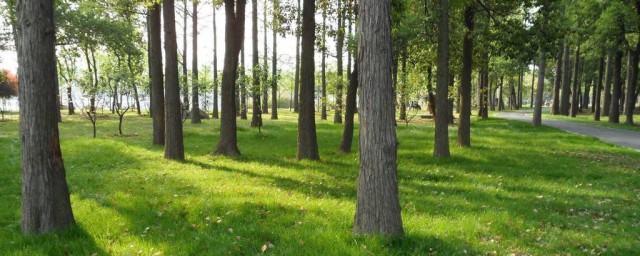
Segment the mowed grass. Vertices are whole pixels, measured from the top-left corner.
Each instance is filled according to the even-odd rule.
[[[78,116],[66,117],[60,126],[62,147],[77,227],[41,236],[23,236],[20,232],[20,172],[18,126],[16,120],[0,123],[0,255],[202,255],[459,255],[639,255],[640,248],[640,153],[584,137],[546,127],[534,128],[527,123],[497,119],[474,120],[472,127],[472,148],[455,148],[456,127],[451,127],[452,159],[433,159],[432,152],[434,131],[432,123],[398,124],[400,200],[406,236],[401,238],[362,237],[351,234],[357,190],[358,154],[336,154],[343,126],[317,120],[321,162],[297,161],[295,157],[297,128],[295,115],[283,109],[277,122],[265,119],[262,133],[249,127],[249,121],[239,120],[239,146],[243,155],[236,158],[209,155],[218,140],[219,120],[206,120],[197,126],[185,121],[185,144],[187,160],[183,162],[163,160],[163,147],[151,145],[151,120],[146,117],[127,116],[124,125],[125,136],[117,136],[117,120],[112,116],[98,120],[98,139],[91,138],[91,124]]]
[[[619,118],[619,124],[611,123],[608,122],[609,118],[606,116],[601,116],[599,121],[594,121],[594,117],[593,113],[580,113],[575,116],[577,117],[571,117],[559,115],[552,115],[548,112],[543,113],[543,118],[547,119],[563,121],[569,121],[578,123],[611,128],[618,129],[640,132],[640,114],[634,114],[633,118],[634,124],[632,125],[624,124],[627,115],[621,114]]]

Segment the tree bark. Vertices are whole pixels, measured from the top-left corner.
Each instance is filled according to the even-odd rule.
[[[212,154],[231,156],[236,156],[241,154],[237,146],[237,131],[235,101],[237,97],[235,95],[235,87],[238,68],[238,56],[243,44],[245,25],[245,10],[246,0],[237,0],[237,7],[236,0],[225,0],[226,27],[225,28],[225,55],[222,82],[222,115],[219,141],[216,149]]]
[[[635,93],[637,87],[638,67],[640,48],[640,42],[638,42],[635,50],[630,51],[629,58],[630,58],[629,63],[629,72],[627,80],[626,98],[625,111],[626,115],[625,124],[633,125],[633,118],[637,95]],[[640,5],[640,3],[637,4]],[[640,12],[640,10],[637,11]]]
[[[554,115],[559,115],[560,113],[560,90],[562,79],[562,71],[563,73],[562,66],[562,53],[563,52],[559,51],[557,57],[555,73],[555,77],[553,90],[552,101],[551,114]]]
[[[546,72],[546,60],[544,52],[540,49],[539,58],[539,63],[538,82],[537,89],[535,106],[533,120],[533,126],[540,126],[541,124],[542,107],[544,98],[544,76]]]
[[[314,73],[314,53],[315,31],[315,0],[304,0],[303,14],[302,19],[301,70],[301,80],[299,102],[298,131],[297,160],[305,159],[320,160],[317,141],[315,118],[314,99],[315,82]]]
[[[296,55],[295,72],[294,97],[293,102],[294,100],[294,113],[299,113],[299,97],[300,75],[300,21],[301,11],[300,13],[301,5],[301,1],[297,0],[297,5],[296,28]]]
[[[17,25],[16,44],[19,67],[19,97],[22,187],[21,227],[24,234],[39,234],[74,225],[75,223],[71,207],[63,160],[59,142],[57,89],[55,51],[56,40],[55,36],[54,5],[53,1],[39,0],[35,1],[18,1],[16,8],[17,18]]]
[[[624,54],[619,50],[615,52],[614,59],[613,75],[612,84],[611,104],[609,110],[609,123],[619,123],[620,109],[620,99],[622,91],[621,92],[622,86],[622,79],[621,75],[622,69],[622,55]]]
[[[152,6],[149,10],[150,15],[149,22],[150,56],[150,69],[149,73],[151,77],[151,94],[152,100],[151,113],[153,120],[153,144],[160,145],[164,145],[165,133],[165,120],[163,76],[162,49],[162,43],[161,39],[162,35],[161,29],[161,5],[158,3]]]
[[[391,0],[361,0],[359,4],[360,21],[358,22],[359,42],[358,50],[359,80],[361,88],[360,127],[360,173],[358,179],[358,188],[356,209],[353,232],[357,234],[396,236],[402,236],[404,232],[402,226],[401,211],[398,194],[397,175],[397,141],[395,127],[395,118],[394,97],[391,86],[391,65],[392,57],[390,16],[391,12]]]
[[[273,47],[272,52],[272,79],[271,83],[272,103],[271,120],[278,120],[278,85],[277,62],[277,32],[279,28],[278,19],[279,5],[279,1],[274,0],[273,20],[272,39],[273,39],[272,46]]]
[[[260,68],[259,64],[258,41],[257,8],[258,4],[258,0],[253,0],[252,3],[252,66],[253,64],[252,73],[252,81],[253,89],[252,87],[253,97],[252,116],[251,127],[261,127],[262,123],[260,93],[260,81],[259,72]]]
[[[501,111],[505,109],[503,98],[503,93],[504,75],[501,75],[500,80],[499,86],[498,103],[498,111]]]
[[[613,74],[613,67],[614,55],[614,51],[610,49],[608,51],[606,63],[605,77],[604,98],[604,102],[602,108],[602,116],[608,116],[611,104],[611,86]]]
[[[571,101],[570,116],[572,117],[576,117],[577,113],[578,113],[580,108],[579,105],[579,98],[580,77],[579,68],[581,64],[580,61],[580,46],[578,45],[575,55],[573,73],[573,87],[571,95]]]
[[[263,19],[264,37],[264,41],[263,45],[264,49],[264,53],[262,73],[262,113],[264,114],[269,113],[269,100],[268,89],[271,85],[268,81],[268,52],[267,31],[268,33],[267,24],[267,0],[265,0],[263,7]]]
[[[397,56],[402,58],[401,65],[401,69],[402,75],[401,84],[398,92],[400,100],[399,99],[400,104],[399,109],[399,120],[407,120],[406,110],[407,108],[406,97],[407,75],[406,67],[407,61],[407,53],[406,48],[403,48],[401,55],[403,56]],[[395,70],[394,80],[397,80],[397,59],[396,57],[394,72]],[[397,81],[395,81],[396,87],[397,89]],[[406,47],[406,43],[405,45],[403,47]]]
[[[438,58],[436,90],[437,99],[436,103],[435,126],[434,157],[442,157],[447,158],[450,156],[449,145],[448,122],[448,112],[449,104],[447,99],[448,97],[449,47],[449,4],[448,0],[440,0],[440,10],[438,28]]]
[[[191,120],[191,124],[196,124],[201,123],[201,120],[199,104],[199,95],[198,72],[198,31],[197,27],[198,23],[198,0],[191,2],[193,3],[192,24],[192,46],[193,50],[192,69],[192,97]]]
[[[471,91],[472,87],[471,83],[472,77],[474,47],[473,34],[474,28],[475,4],[471,4],[465,8],[464,17],[466,29],[463,41],[462,66],[460,90],[461,104],[460,109],[457,146],[462,147],[470,147],[471,145],[470,133],[471,115]]]
[[[244,44],[241,48],[240,56],[241,58],[240,67],[238,73],[239,92],[240,108],[240,119],[247,120],[247,92],[246,70],[245,57],[245,51]]]
[[[594,105],[594,120],[596,121],[600,121],[601,109],[601,95],[603,83],[604,63],[604,58],[601,57],[599,60],[598,69],[598,78],[596,87],[594,92],[595,96]]]
[[[357,93],[358,81],[357,62],[351,75],[350,75],[348,88],[347,89],[347,93],[345,115],[345,119],[344,123],[343,134],[340,149],[339,147],[339,152],[343,153],[347,153],[351,152],[353,136],[354,126],[354,118],[356,107]]]
[[[187,0],[184,0],[183,24],[183,51],[182,55],[183,59],[182,58],[183,63],[182,68],[183,82],[182,87],[183,85],[183,109],[187,111],[190,107],[189,101],[188,78],[188,73],[187,62],[188,58],[187,53],[187,23],[188,9]]]
[[[342,1],[338,1],[338,8],[337,13],[338,17],[337,22],[338,22],[337,26],[336,45],[337,71],[337,76],[338,80],[336,86],[336,107],[334,115],[334,124],[342,124],[342,108],[343,88],[344,84],[343,79],[343,52],[344,40],[345,26],[344,17],[346,8],[342,5]]]
[[[327,56],[326,49],[326,16],[327,18],[326,10],[327,6],[324,3],[322,9],[322,18],[321,53],[322,54],[321,61],[321,91],[322,89],[321,96],[321,120],[327,120],[327,95],[326,72],[326,54]]]
[[[213,7],[213,43],[214,47],[213,60],[213,109],[212,118],[217,119],[219,118],[219,111],[218,92],[219,84],[218,80],[217,57],[217,36],[216,11],[217,7],[215,4]]]
[[[175,19],[175,11],[174,0],[163,0],[163,5],[165,54],[165,119],[165,148],[164,157],[168,159],[184,160],[183,132],[182,127],[182,110],[180,102],[180,90],[177,59],[177,49]]]
[[[562,83],[560,103],[560,114],[565,116],[569,116],[570,107],[571,81],[571,69],[570,50],[567,42],[565,42],[563,48],[563,64]]]

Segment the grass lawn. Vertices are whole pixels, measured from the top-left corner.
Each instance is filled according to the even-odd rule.
[[[474,120],[472,127],[472,149],[455,148],[456,127],[451,127],[452,159],[433,159],[432,154],[434,129],[432,123],[424,122],[398,126],[400,199],[406,236],[402,238],[358,237],[351,234],[355,206],[358,157],[356,153],[345,155],[335,153],[340,141],[342,126],[319,120],[317,129],[322,162],[295,161],[297,118],[283,108],[278,121],[265,120],[261,135],[249,126],[249,121],[239,120],[239,146],[243,156],[232,158],[208,155],[214,148],[218,139],[219,121],[207,120],[197,126],[185,122],[185,145],[187,160],[181,163],[162,159],[163,148],[151,145],[151,119],[127,115],[124,125],[125,136],[117,136],[117,121],[114,116],[98,119],[98,138],[92,140],[90,123],[77,116],[66,118],[60,126],[62,147],[77,227],[42,236],[23,236],[20,232],[20,172],[18,126],[15,120],[0,123],[0,255],[239,255],[269,254],[274,255],[588,255],[597,254],[620,255],[639,255],[640,249],[640,152],[607,144],[594,139],[562,132],[548,127],[534,128],[527,123],[497,119]]]
[[[634,125],[628,125],[624,124],[626,119],[626,115],[621,114],[619,119],[620,123],[619,124],[609,123],[608,121],[608,117],[602,115],[600,121],[594,121],[593,117],[593,113],[579,113],[575,118],[559,115],[551,115],[548,111],[543,113],[543,118],[546,119],[564,121],[568,121],[597,126],[601,126],[611,128],[640,132],[640,114],[634,114]]]

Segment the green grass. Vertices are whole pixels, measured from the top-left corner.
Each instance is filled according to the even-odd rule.
[[[626,119],[626,115],[620,115],[620,124],[610,123],[608,121],[608,117],[604,116],[601,116],[601,121],[593,121],[593,113],[582,113],[578,114],[575,118],[564,116],[556,115],[552,115],[547,113],[543,113],[543,118],[547,119],[565,121],[569,121],[574,122],[591,125],[600,126],[611,128],[640,132],[640,114],[634,114],[634,125],[628,125],[624,123]]]
[[[400,198],[406,236],[400,239],[352,236],[351,231],[355,207],[358,158],[356,153],[345,155],[335,153],[340,142],[341,126],[327,121],[318,121],[318,136],[322,162],[295,161],[296,129],[295,116],[283,110],[279,121],[266,120],[261,134],[250,128],[248,121],[239,120],[239,146],[243,156],[235,158],[207,155],[213,150],[218,138],[219,121],[206,120],[200,125],[185,124],[186,162],[164,161],[161,147],[151,145],[151,119],[127,116],[124,126],[125,137],[117,136],[116,118],[98,120],[98,138],[90,139],[90,124],[77,116],[67,119],[60,125],[62,147],[77,227],[42,236],[23,236],[20,232],[20,181],[18,127],[16,121],[0,122],[0,249],[1,255],[193,255],[256,255],[267,241],[274,245],[265,252],[274,255],[579,255],[601,254],[618,255],[637,255],[640,251],[640,153],[593,139],[566,133],[548,127],[534,128],[527,123],[497,119],[474,120],[472,128],[473,148],[463,149],[452,147],[452,159],[433,159],[432,154],[434,128],[431,123],[398,125]],[[456,127],[450,127],[451,141],[455,146]]]

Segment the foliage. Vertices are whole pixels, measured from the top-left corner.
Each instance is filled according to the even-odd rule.
[[[17,96],[18,92],[18,80],[17,76],[16,76],[7,70],[0,70],[0,98],[9,98],[15,96]]]

